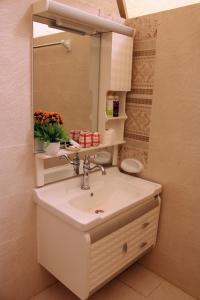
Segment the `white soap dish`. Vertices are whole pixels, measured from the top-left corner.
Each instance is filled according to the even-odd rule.
[[[135,159],[124,159],[121,163],[121,169],[126,172],[129,173],[137,174],[143,171],[144,167],[142,163],[139,160]]]

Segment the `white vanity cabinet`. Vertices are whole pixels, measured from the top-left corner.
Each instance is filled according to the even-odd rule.
[[[38,262],[42,265],[67,287],[81,299],[86,299],[99,288],[126,268],[154,246],[156,242],[158,224],[160,207],[160,199],[158,195],[148,199],[144,203],[126,211],[99,225],[86,232],[80,230],[67,223],[54,213],[38,205],[37,210],[38,244]]]

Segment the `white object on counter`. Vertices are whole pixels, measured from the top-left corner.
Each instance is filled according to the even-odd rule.
[[[116,138],[116,133],[114,129],[110,128],[110,129],[105,130],[103,138],[103,144],[108,145],[109,145],[115,142]]]
[[[81,148],[81,147],[77,142],[72,139],[69,140],[69,141],[71,145],[69,146],[65,146],[65,149],[69,151],[75,152],[80,150]]]
[[[112,159],[112,154],[110,152],[106,151],[99,151],[101,152],[97,152],[94,158],[94,162],[97,164],[99,164],[103,165],[111,163]]]
[[[139,160],[135,159],[124,159],[121,163],[121,169],[126,172],[130,173],[137,174],[143,171],[144,167],[142,163]]]
[[[75,141],[72,139],[70,139],[69,142],[70,142],[72,146],[79,148],[81,148],[80,144]]]

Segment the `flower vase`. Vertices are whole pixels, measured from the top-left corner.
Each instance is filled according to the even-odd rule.
[[[57,155],[60,148],[60,142],[51,142],[53,143],[48,143],[45,148],[45,151],[47,155]]]

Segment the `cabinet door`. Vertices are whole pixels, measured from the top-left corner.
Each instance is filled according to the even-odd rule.
[[[89,283],[89,291],[93,290],[101,284],[123,268],[149,248],[155,244],[156,239],[159,215],[159,208],[157,207],[144,215],[114,232],[99,240],[91,245],[90,258]]]
[[[117,91],[127,91],[131,90],[132,65],[133,45],[133,38],[123,35],[115,33],[112,33],[112,37],[111,68],[111,73],[110,90]]]

